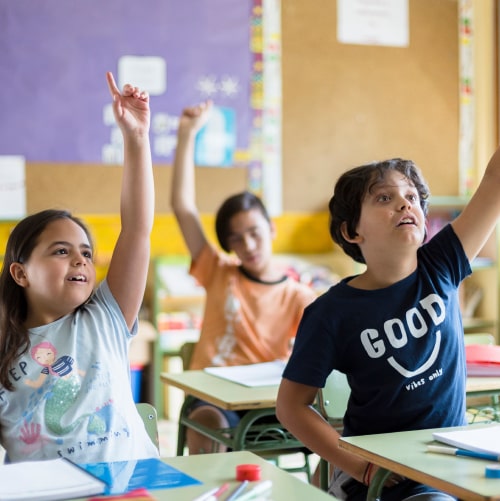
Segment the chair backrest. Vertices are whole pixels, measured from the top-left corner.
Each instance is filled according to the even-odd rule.
[[[465,345],[475,344],[488,345],[495,345],[495,337],[490,333],[468,333],[464,335],[464,341]]]
[[[149,436],[159,451],[158,421],[156,408],[152,405],[148,403],[136,403],[136,408],[144,423],[145,428]]]
[[[337,428],[340,427],[346,410],[349,397],[351,392],[346,375],[334,369],[325,382],[325,387],[320,389],[318,393],[318,402],[320,411],[324,418]]]
[[[342,433],[343,427],[343,420],[351,391],[345,374],[335,370],[327,378],[324,388],[320,388],[317,395],[317,401],[320,413],[329,423],[334,428],[340,433]],[[331,480],[331,468],[327,461],[321,458],[319,467],[320,469],[320,486],[322,490],[327,491]]]
[[[184,370],[188,370],[196,342],[185,342],[180,348],[180,356],[182,361],[183,369]]]

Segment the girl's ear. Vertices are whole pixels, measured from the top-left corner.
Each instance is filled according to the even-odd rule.
[[[353,237],[349,236],[347,229],[347,222],[343,221],[340,228],[342,236],[347,242],[352,243],[358,244],[362,241],[362,237],[357,234]]]
[[[13,279],[18,285],[22,287],[26,287],[28,283],[27,276],[26,276],[24,267],[21,263],[15,262],[10,265],[9,271]]]

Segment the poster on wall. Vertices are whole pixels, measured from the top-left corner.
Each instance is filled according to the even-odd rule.
[[[24,217],[26,214],[25,165],[25,159],[21,156],[7,155],[0,155],[0,220],[15,220]]]
[[[401,47],[407,47],[409,43],[409,11],[408,0],[337,0],[337,34],[339,42],[349,44],[375,45]]]
[[[205,140],[198,152],[198,160],[209,165],[216,163],[233,164],[249,150],[252,127],[251,87],[253,56],[250,48],[252,0],[191,0],[187,2],[172,0],[148,0],[146,8],[124,9],[121,0],[90,0],[75,3],[62,0],[18,0],[0,4],[0,48],[2,55],[0,78],[8,92],[0,94],[1,124],[0,155],[22,155],[28,162],[121,163],[121,137],[114,124],[105,72],[111,69],[120,86],[129,81],[147,89],[151,96],[151,136],[153,160],[156,164],[170,164],[173,158],[178,120],[183,108],[210,98],[220,111],[216,127],[207,132],[218,141],[214,149]]]

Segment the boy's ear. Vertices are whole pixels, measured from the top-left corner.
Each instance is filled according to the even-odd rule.
[[[344,220],[341,224],[340,228],[342,236],[347,242],[351,243],[358,244],[362,241],[362,237],[358,235],[357,233],[355,237],[353,237],[349,236],[347,229],[347,222]]]
[[[9,271],[13,279],[18,285],[22,287],[26,287],[28,283],[27,276],[26,276],[24,267],[21,263],[15,262],[10,265]]]
[[[274,221],[271,220],[269,224],[270,224],[270,230],[271,238],[274,240],[277,234],[276,226],[274,222]]]

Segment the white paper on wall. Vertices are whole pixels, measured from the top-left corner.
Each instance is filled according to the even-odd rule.
[[[337,0],[337,37],[339,42],[349,44],[376,45],[400,47],[407,47],[409,43],[409,19],[408,0]]]
[[[26,214],[26,200],[25,177],[25,159],[23,156],[11,155],[0,155],[0,219],[6,220],[23,218]]]

